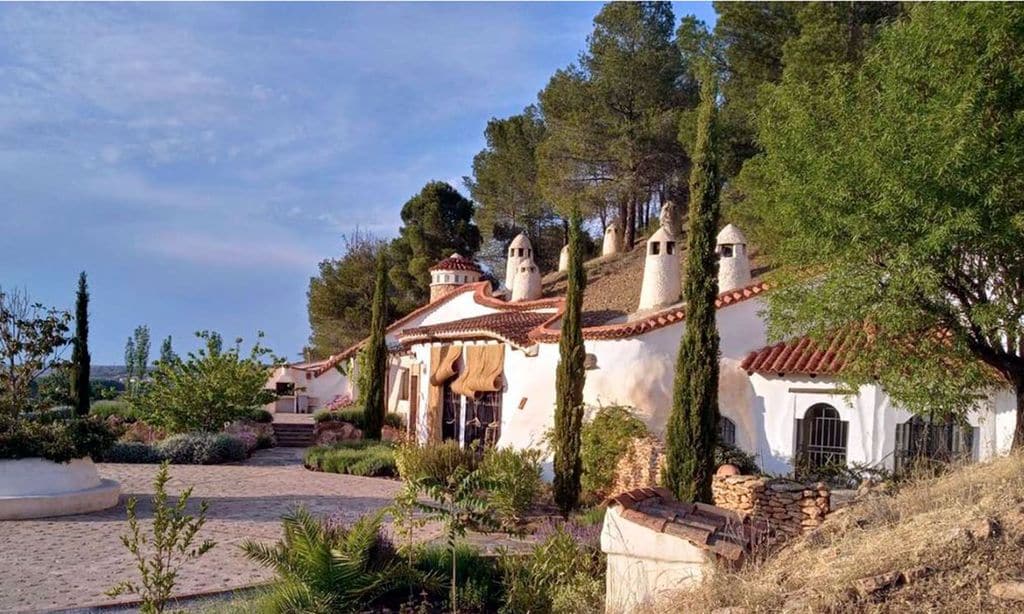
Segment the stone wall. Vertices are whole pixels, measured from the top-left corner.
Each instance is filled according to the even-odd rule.
[[[807,484],[785,479],[756,476],[735,475],[714,477],[712,488],[715,505],[732,510],[743,515],[765,520],[777,534],[794,535],[819,527],[830,510],[830,492],[824,483]]]
[[[786,479],[745,475],[715,476],[712,486],[714,504],[742,515],[765,520],[776,533],[782,535],[795,535],[819,526],[831,509],[830,491],[823,483],[807,484]],[[659,486],[664,465],[664,444],[654,436],[636,439],[618,463],[612,496],[635,489]]]

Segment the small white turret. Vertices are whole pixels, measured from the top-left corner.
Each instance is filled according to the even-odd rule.
[[[506,268],[506,272],[505,285],[507,289],[512,290],[514,286],[514,281],[520,267],[524,263],[533,261],[532,247],[531,243],[525,233],[519,233],[512,241],[509,247]]]
[[[541,294],[541,277],[538,268],[532,259],[520,264],[515,276],[513,283],[510,301],[514,302],[534,300],[540,298]]]
[[[454,252],[452,255],[430,268],[431,279],[430,288],[430,301],[432,302],[465,284],[478,282],[482,275],[482,270],[473,261]]]
[[[569,262],[569,247],[570,246],[566,245],[561,249],[559,258],[558,271],[561,272],[567,271]]]
[[[620,235],[616,224],[612,222],[606,229],[604,235],[602,249],[602,256],[607,256],[613,254],[619,253],[621,244]]]
[[[675,238],[663,226],[647,240],[644,271],[638,311],[650,310],[669,305],[679,301],[681,287],[679,254],[677,253]]]
[[[718,278],[719,292],[724,292],[747,286],[751,280],[750,266],[747,251],[747,240],[741,231],[733,224],[729,224],[718,234],[716,242],[719,259]]]

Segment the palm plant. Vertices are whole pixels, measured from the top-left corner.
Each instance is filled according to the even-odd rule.
[[[272,546],[252,541],[243,542],[242,547],[247,557],[278,572],[279,581],[261,601],[262,611],[285,614],[349,612],[362,610],[424,579],[399,557],[390,543],[381,533],[382,514],[363,516],[348,529],[335,522],[318,520],[302,507],[283,518],[284,538]]]

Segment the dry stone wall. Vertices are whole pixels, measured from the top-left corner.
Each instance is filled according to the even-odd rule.
[[[830,490],[822,483],[807,484],[782,478],[745,475],[715,476],[711,486],[715,505],[754,518],[766,521],[776,534],[787,536],[796,535],[817,527],[823,522],[831,507]],[[649,436],[635,440],[619,462],[612,496],[640,488],[659,487],[665,459],[663,442],[654,437]]]

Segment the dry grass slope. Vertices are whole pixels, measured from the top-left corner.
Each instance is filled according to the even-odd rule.
[[[834,514],[818,531],[807,535],[762,562],[753,564],[738,572],[718,568],[701,588],[675,595],[658,612],[709,612],[731,606],[730,614],[745,612],[1024,612],[1024,601],[998,599],[989,593],[995,583],[1024,581],[1024,455],[1015,455],[986,463],[966,466],[946,475],[905,484],[893,494],[873,495]],[[890,573],[893,585],[869,593],[862,580]]]

